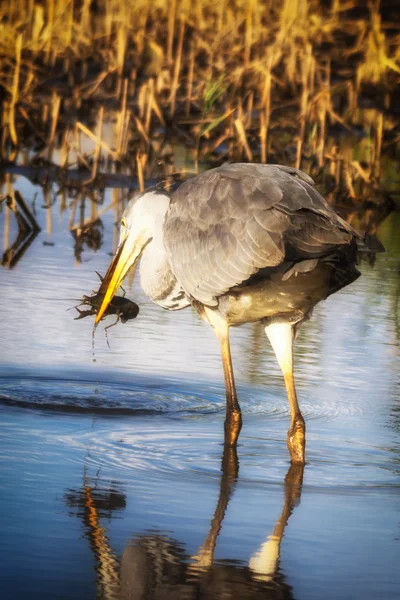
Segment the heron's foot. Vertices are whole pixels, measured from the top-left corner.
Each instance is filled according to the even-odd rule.
[[[226,418],[224,425],[224,440],[225,446],[230,447],[235,447],[237,443],[242,426],[242,416],[240,411],[234,411],[227,413]]]
[[[306,431],[304,419],[301,415],[298,415],[293,421],[289,430],[287,438],[287,443],[292,463],[305,464],[305,454],[306,436],[305,438]]]

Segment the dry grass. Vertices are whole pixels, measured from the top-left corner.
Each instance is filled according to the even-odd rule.
[[[390,133],[399,124],[390,117],[390,107],[399,95],[400,69],[400,34],[384,21],[378,3],[357,1],[322,3],[312,0],[243,0],[212,2],[208,0],[181,0],[98,0],[95,13],[90,0],[17,0],[0,6],[0,52],[1,152],[3,159],[15,160],[22,146],[38,149],[35,156],[70,167],[77,163],[88,168],[90,183],[96,180],[102,167],[112,168],[113,164],[138,177],[141,186],[155,176],[168,176],[174,169],[169,160],[170,139],[193,150],[191,161],[253,160],[283,162],[326,173],[343,187],[350,197],[358,195],[356,189],[379,178],[382,148],[398,154],[399,138]],[[350,152],[340,136],[328,136],[333,128],[350,134],[361,129],[368,142],[361,151]],[[373,106],[366,112],[359,108],[366,97]],[[95,145],[89,153],[83,149],[88,136]],[[112,134],[105,139],[104,129],[112,121]],[[218,91],[209,102],[209,92],[213,87]]]

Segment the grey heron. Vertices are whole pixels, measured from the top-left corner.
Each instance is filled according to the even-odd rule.
[[[242,415],[236,392],[229,340],[229,327],[250,322],[262,321],[283,374],[289,402],[291,419],[287,442],[292,462],[305,464],[305,423],[298,404],[293,373],[293,344],[298,328],[309,316],[317,303],[356,280],[360,274],[356,267],[358,248],[368,249],[369,242],[338,215],[315,188],[313,180],[301,170],[278,165],[236,163],[224,165],[207,171],[186,181],[169,196],[165,191],[147,191],[130,201],[122,217],[119,245],[100,288],[104,298],[96,318],[98,323],[127,273],[133,270],[141,256],[141,287],[152,301],[168,310],[178,310],[190,306],[212,327],[220,343],[226,391],[225,445],[235,447],[242,425]]]

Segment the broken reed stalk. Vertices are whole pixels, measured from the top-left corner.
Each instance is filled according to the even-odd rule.
[[[351,170],[350,170],[352,162],[353,156],[353,147],[348,145],[342,145],[340,152],[340,161],[339,159],[340,167],[340,190],[344,195],[353,200],[356,198],[356,195],[353,184]]]
[[[97,175],[99,162],[101,157],[101,144],[97,143],[95,151],[91,176],[91,179],[94,180]],[[101,143],[102,137],[103,125],[104,107],[102,104],[99,111],[97,130],[97,138]],[[92,203],[92,205],[94,204],[96,203]],[[94,218],[93,216],[92,214],[92,218]]]
[[[132,115],[132,111],[128,110],[126,113],[125,121],[123,129],[123,135],[121,149],[120,154],[121,156],[125,156],[127,154],[129,138],[129,132],[130,122]]]
[[[18,144],[18,139],[16,130],[15,117],[15,111],[16,105],[18,101],[19,84],[21,61],[22,38],[22,34],[18,34],[16,41],[15,52],[15,67],[13,77],[13,81],[11,93],[11,101],[9,111],[9,124],[10,136],[13,143],[16,147]]]
[[[168,0],[168,27],[167,50],[167,60],[168,64],[172,63],[173,44],[174,38],[175,21],[176,13],[176,0]]]
[[[122,75],[124,66],[125,58],[127,43],[127,28],[125,23],[121,23],[118,30],[117,37],[117,55],[116,59],[119,76],[119,82],[121,82]],[[119,96],[119,92],[118,94],[117,98]]]
[[[166,125],[162,112],[162,111],[153,93],[152,100],[152,109],[153,111],[156,115],[160,122],[163,127],[167,126]]]
[[[60,150],[60,167],[63,169],[68,169],[69,161],[69,151],[70,147],[69,140],[70,132],[69,128],[66,128],[63,134],[62,139]]]
[[[383,113],[379,111],[377,115],[376,124],[374,130],[374,149],[373,166],[372,171],[374,179],[379,179],[381,166],[381,154],[382,148],[383,128]]]
[[[136,127],[139,133],[142,137],[145,143],[148,144],[149,144],[149,138],[146,132],[145,128],[139,118],[140,117],[134,116]]]
[[[319,105],[318,115],[319,129],[316,153],[319,167],[321,168],[324,163],[325,142],[326,132],[326,120],[328,111],[331,110],[331,97],[330,74],[330,62],[328,59],[325,70],[325,77],[323,83],[322,82],[323,89],[321,93],[321,101]]]
[[[118,160],[118,154],[112,150],[111,149],[106,142],[105,142],[100,139],[94,134],[84,125],[80,122],[76,122],[76,127],[91,139],[97,144],[101,146],[101,148],[115,160]]]
[[[36,74],[35,73],[31,65],[28,66],[25,66],[25,80],[23,88],[20,94],[21,96],[25,96],[29,94],[30,90],[33,85],[37,80]]]
[[[54,0],[47,0],[47,20],[46,18],[47,24],[45,30],[45,41],[46,63],[50,60],[52,45],[54,25]]]
[[[260,116],[260,129],[259,133],[261,152],[261,163],[266,163],[267,161],[267,129],[265,113],[261,111]]]
[[[146,87],[147,94],[146,97],[146,111],[144,127],[147,136],[149,135],[150,127],[152,112],[153,101],[154,91],[154,78],[150,78]]]
[[[309,82],[312,59],[312,48],[309,43],[306,48],[306,54],[301,64],[301,70],[302,88],[300,104],[300,123],[297,143],[296,162],[295,166],[299,169],[301,165],[301,158],[305,132],[305,128],[309,94]]]
[[[244,125],[241,117],[237,117],[234,122],[235,127],[238,134],[239,140],[240,145],[244,148],[247,160],[251,162],[253,158],[252,152],[249,146],[246,134]]]
[[[261,162],[266,163],[268,154],[267,146],[268,144],[268,133],[271,111],[271,79],[272,56],[269,54],[266,67],[262,100],[262,105],[260,113],[260,132],[261,154]]]
[[[224,16],[226,9],[225,4],[225,0],[219,0],[219,8],[217,16],[217,22],[218,42],[220,43],[222,38],[223,32]]]
[[[250,56],[252,44],[253,26],[253,6],[254,0],[247,0],[246,6],[247,6],[246,14],[245,29],[244,55],[244,68],[247,69],[249,65],[250,60]]]
[[[142,192],[145,188],[144,171],[147,160],[147,155],[142,153],[138,152],[136,156],[137,173],[139,184],[139,190]]]
[[[186,97],[185,112],[186,116],[189,116],[191,108],[192,98],[193,83],[195,62],[195,44],[193,40],[190,44],[189,57],[188,77],[187,82],[187,90]]]
[[[247,98],[246,114],[245,121],[245,125],[246,129],[251,128],[252,124],[253,113],[254,97],[254,93],[255,92],[251,91]]]
[[[185,22],[183,18],[181,18],[180,21],[178,43],[175,61],[175,65],[172,86],[170,98],[170,114],[172,118],[175,113],[176,96],[179,85],[179,77],[181,68],[183,44],[185,27]]]
[[[52,97],[51,125],[49,138],[48,143],[48,159],[51,163],[52,157],[54,145],[54,141],[57,124],[59,113],[61,98],[56,92],[53,92]]]
[[[121,160],[124,134],[124,130],[126,115],[127,94],[128,88],[128,83],[129,83],[127,78],[125,78],[123,83],[122,104],[121,110],[118,114],[117,123],[117,142],[116,146],[117,150],[117,154]]]

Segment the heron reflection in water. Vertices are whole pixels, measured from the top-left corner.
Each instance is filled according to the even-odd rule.
[[[242,425],[242,415],[236,392],[229,342],[229,327],[261,320],[273,348],[283,374],[289,402],[291,419],[287,440],[292,463],[305,464],[305,423],[298,404],[293,374],[293,343],[299,327],[308,318],[317,303],[356,280],[360,274],[356,267],[358,250],[377,251],[383,248],[360,234],[336,214],[314,187],[312,179],[300,170],[283,166],[256,164],[229,164],[208,171],[185,182],[170,196],[163,191],[150,191],[140,194],[128,204],[121,221],[120,243],[99,291],[105,297],[96,319],[97,324],[128,272],[133,270],[141,256],[141,287],[152,301],[168,310],[177,310],[192,306],[204,321],[211,325],[220,343],[224,371],[226,394],[225,446],[235,447]]]
[[[96,561],[98,597],[108,600],[151,600],[162,599],[181,600],[195,598],[255,599],[272,600],[293,600],[292,587],[287,583],[280,565],[280,554],[281,544],[289,518],[300,499],[304,467],[300,464],[291,464],[284,481],[284,497],[282,511],[271,533],[250,558],[247,565],[227,560],[216,562],[214,556],[218,537],[222,529],[224,518],[238,479],[239,464],[235,448],[225,447],[223,455],[218,499],[207,537],[195,556],[188,556],[182,543],[160,532],[153,531],[138,535],[125,548],[119,561],[112,548],[105,529],[101,524],[101,513],[109,517],[112,509],[122,509],[125,505],[125,496],[115,490],[101,493],[99,488],[90,484],[87,477],[82,491],[68,491],[65,498],[69,506],[79,507],[79,514],[83,519],[87,535]]]

